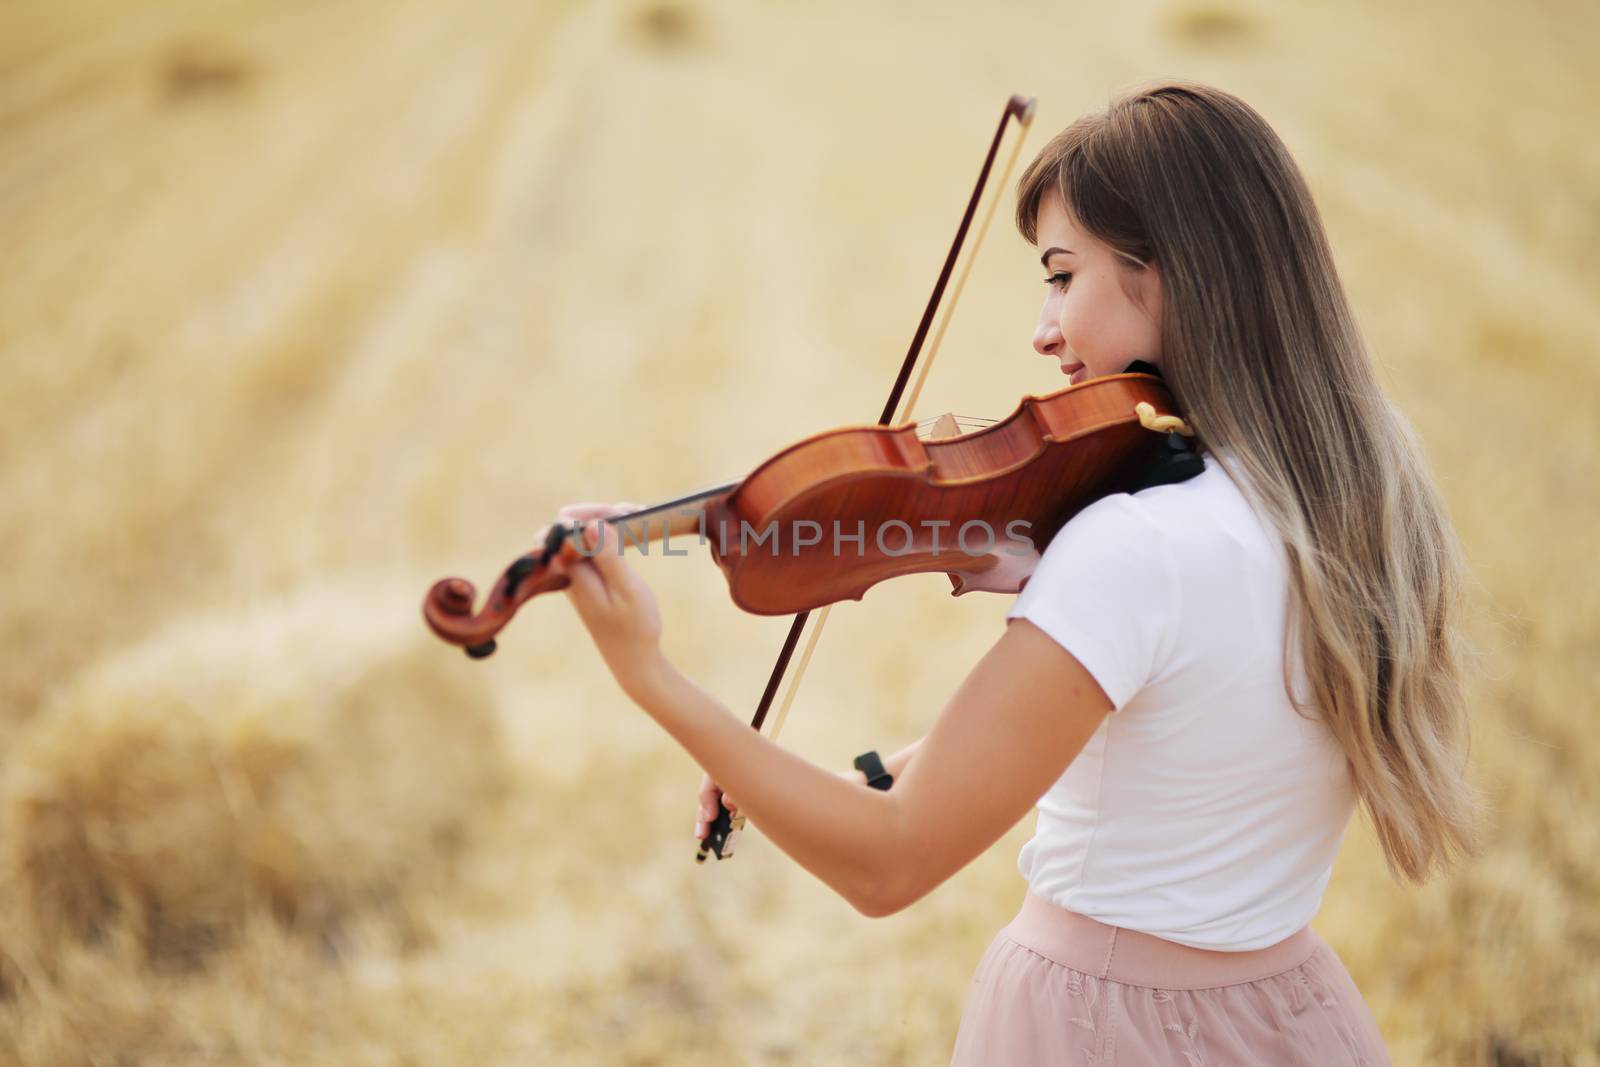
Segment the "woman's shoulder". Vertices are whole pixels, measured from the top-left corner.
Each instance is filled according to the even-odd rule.
[[[1208,455],[1204,471],[1188,481],[1101,498],[1065,524],[1046,549],[1007,617],[1028,619],[1075,656],[1096,679],[1119,709],[1145,686],[1166,676],[1181,659],[1211,661],[1226,661],[1259,635],[1261,625],[1280,604],[1287,575],[1281,550],[1219,459]]]
[[[1227,491],[1214,482],[1228,477],[1211,460],[1203,472],[1186,482],[1100,498],[1068,521],[1050,542],[1007,617],[1027,619],[1080,661],[1119,709],[1153,679],[1161,676],[1176,654],[1192,580],[1206,565],[1196,552],[1196,542],[1208,542],[1212,495]]]
[[[1114,493],[1101,498],[1080,511],[1063,529],[1098,530],[1110,535],[1144,536],[1154,532],[1172,532],[1206,523],[1235,508],[1242,500],[1241,494],[1217,457],[1209,452],[1203,456],[1204,470],[1186,481],[1155,486],[1130,493]]]
[[[1206,453],[1204,471],[1187,481],[1157,486],[1135,492],[1107,495],[1084,509],[1063,527],[1046,554],[1069,555],[1083,561],[1087,559],[1155,562],[1156,556],[1179,569],[1196,565],[1221,563],[1227,556],[1241,554],[1270,554],[1276,538],[1227,468],[1227,458]]]

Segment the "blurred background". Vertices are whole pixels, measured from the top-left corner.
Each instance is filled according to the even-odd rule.
[[[1039,98],[1023,159],[1075,116],[1146,80],[1184,76],[1235,91],[1273,122],[1306,172],[1384,380],[1427,444],[1475,568],[1474,771],[1494,806],[1490,848],[1456,874],[1418,889],[1391,883],[1366,823],[1353,823],[1315,926],[1349,964],[1400,1064],[1600,1064],[1600,742],[1594,737],[1600,598],[1592,550],[1600,480],[1600,304],[1600,8],[1588,0],[1520,4],[1158,0],[1102,7],[1013,3],[405,2],[12,0],[0,7],[0,629],[0,1062],[31,1064],[944,1064],[973,966],[1025,891],[1014,862],[1033,819],[908,912],[867,921],[752,831],[732,863],[692,863],[697,768],[615,690],[563,597],[525,607],[492,660],[475,664],[425,633],[417,607],[432,580],[456,573],[487,584],[567,501],[655,500],[728,479],[813,430],[876,418],[1008,94]],[[834,612],[782,742],[828,767],[918,737],[1001,626],[1007,597],[950,598],[942,576],[891,583]],[[1042,294],[1035,255],[1009,227],[1009,187],[918,410],[997,416],[1062,380],[1027,344]],[[670,656],[741,713],[752,708],[787,624],[734,610],[716,567],[699,555],[638,563],[662,600]]]

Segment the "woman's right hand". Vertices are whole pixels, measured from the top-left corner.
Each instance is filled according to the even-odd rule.
[[[698,794],[699,806],[695,831],[695,841],[702,842],[706,837],[710,824],[718,816],[719,804],[727,807],[732,815],[737,815],[737,803],[725,795],[720,787],[706,774],[702,779]]]
[[[728,807],[731,815],[738,815],[738,807],[736,802],[725,794],[709,775],[703,775],[698,794],[699,805],[695,830],[695,841],[703,842],[708,831],[710,822],[716,817],[719,803]],[[853,769],[848,771],[838,772],[839,776],[852,783],[866,785],[866,776],[861,771]]]

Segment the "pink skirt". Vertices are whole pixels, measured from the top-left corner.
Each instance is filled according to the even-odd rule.
[[[1243,953],[1203,950],[1105,924],[1055,905],[1029,892],[1017,917],[995,936],[974,974],[960,1024],[951,1066],[1056,1067],[1173,1064],[1182,1067],[1261,1065],[1267,1067],[1391,1064],[1373,1016],[1336,952],[1308,926],[1275,945]]]

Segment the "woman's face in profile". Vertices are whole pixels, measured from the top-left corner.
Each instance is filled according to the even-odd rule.
[[[1037,244],[1049,287],[1033,337],[1034,350],[1059,361],[1063,372],[1071,376],[1071,384],[1123,371],[1134,359],[1160,366],[1163,293],[1156,267],[1136,265],[1081,229],[1065,207],[1059,194],[1053,193],[1042,199],[1036,224]]]

